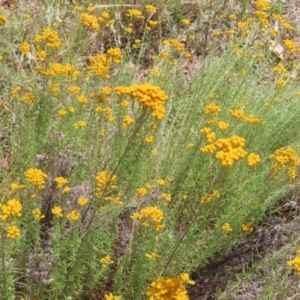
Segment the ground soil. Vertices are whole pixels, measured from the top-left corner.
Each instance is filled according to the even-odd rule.
[[[219,299],[215,295],[216,291],[225,291],[228,281],[235,281],[242,272],[251,271],[251,266],[256,262],[263,259],[274,252],[279,250],[289,242],[290,237],[298,231],[300,226],[299,205],[300,202],[298,192],[290,200],[283,204],[281,200],[277,205],[278,210],[266,218],[254,232],[247,237],[244,241],[237,245],[219,261],[213,260],[205,266],[198,269],[192,274],[192,278],[196,281],[196,285],[189,289],[190,300],[214,300]],[[263,288],[262,281],[258,281],[250,286],[244,285],[239,291],[238,300],[258,299],[259,293]]]

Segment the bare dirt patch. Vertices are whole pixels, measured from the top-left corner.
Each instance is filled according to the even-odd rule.
[[[250,235],[242,242],[233,247],[233,249],[220,260],[213,260],[205,266],[198,269],[192,274],[192,278],[196,281],[196,285],[189,289],[190,300],[217,300],[216,292],[225,290],[229,281],[236,281],[238,277],[242,272],[246,272],[251,270],[251,266],[256,262],[263,259],[267,256],[280,249],[292,240],[300,237],[296,235],[300,228],[299,204],[300,199],[297,191],[288,202],[284,203],[281,201],[277,204],[278,209],[275,214],[270,216]],[[244,285],[240,287],[237,298],[235,298],[240,300],[257,299],[262,291],[266,280],[262,280],[258,279],[250,285]],[[293,275],[293,269],[290,274]]]

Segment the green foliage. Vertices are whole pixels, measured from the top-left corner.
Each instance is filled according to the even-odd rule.
[[[286,40],[295,33],[287,27],[287,21],[281,19],[282,27],[277,39],[285,45],[284,59],[278,63],[269,47],[270,31],[269,20],[275,21],[270,8],[256,4],[259,15],[252,14],[249,1],[242,1],[241,7],[232,9],[227,1],[219,1],[216,9],[211,1],[186,4],[169,2],[152,7],[143,2],[135,6],[115,1],[116,5],[103,4],[74,6],[65,1],[42,3],[40,10],[29,13],[25,4],[3,8],[0,14],[0,32],[3,37],[0,66],[5,83],[1,92],[0,123],[1,137],[0,160],[2,167],[0,174],[0,228],[1,232],[0,293],[7,299],[113,299],[149,299],[156,282],[167,278],[182,285],[181,292],[186,295],[186,285],[194,283],[185,276],[212,258],[222,256],[236,243],[252,232],[278,198],[286,193],[296,178],[296,168],[300,163],[297,152],[300,135],[298,130],[299,120],[297,61],[299,49]],[[213,22],[207,20],[207,16],[214,16]],[[198,28],[206,28],[201,35]]]

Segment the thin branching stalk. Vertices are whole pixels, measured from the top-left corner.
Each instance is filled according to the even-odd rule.
[[[102,200],[110,184],[113,177],[116,173],[118,169],[129,150],[132,143],[143,124],[147,118],[148,115],[146,110],[145,109],[138,120],[137,124],[132,133],[132,134],[128,140],[128,141],[123,153],[119,159],[116,165],[116,166],[111,173],[111,174],[102,193],[100,200]],[[93,221],[95,216],[96,216],[97,210],[94,210],[92,215],[88,223],[86,230],[82,236],[79,248],[80,249],[90,229],[90,227]]]
[[[199,216],[202,210],[201,211],[201,206],[199,206],[192,219],[189,224],[184,231],[181,236],[174,248],[169,257],[161,273],[160,274],[161,276],[164,275],[164,274],[170,265],[176,253],[187,234],[189,230],[193,224]]]
[[[102,200],[110,184],[113,177],[116,173],[123,160],[130,149],[130,147],[137,134],[149,115],[148,110],[145,109],[140,116],[132,133],[132,134],[128,140],[127,144],[122,155],[120,157],[117,163],[115,168],[113,170],[109,179],[108,180],[100,198],[100,200]],[[97,213],[96,209],[95,208],[90,219],[87,225],[86,231],[85,231],[81,237],[81,239],[78,249],[77,247],[76,256],[77,256],[81,249],[84,244],[85,241],[91,228],[91,225]],[[72,272],[74,267],[74,264],[69,267],[68,273]],[[67,288],[67,284],[66,284],[63,290],[63,294],[65,294]]]

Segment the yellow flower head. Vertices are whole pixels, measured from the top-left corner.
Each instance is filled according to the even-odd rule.
[[[22,215],[21,213],[22,209],[22,205],[20,201],[15,199],[9,199],[6,204],[0,204],[0,212],[1,212],[0,216],[0,220],[4,221],[2,222],[7,222],[7,220],[11,217],[21,217]]]
[[[226,232],[231,232],[232,230],[232,229],[229,223],[224,223],[222,226],[222,230]]]
[[[246,232],[251,232],[249,233],[253,232],[254,228],[251,224],[252,223],[244,223],[246,224],[242,224],[242,230]]]
[[[8,226],[7,231],[6,237],[7,236],[9,238],[13,239],[19,236],[20,236],[20,231],[16,225],[15,226],[15,222],[12,223],[12,224]]]
[[[62,208],[59,206],[54,206],[51,210],[52,214],[58,217],[62,217],[63,216],[62,212]]]
[[[66,178],[62,177],[57,177],[55,178],[55,182],[56,182],[58,187],[60,188],[67,184],[68,182],[68,180]]]
[[[30,45],[26,42],[24,42],[19,48],[22,54],[28,54],[30,51]]]
[[[130,17],[134,17],[138,19],[143,19],[145,18],[140,10],[134,9],[128,9],[127,12],[126,16]]]
[[[96,188],[97,194],[98,196],[102,196],[103,194],[104,193],[114,189],[117,187],[117,176],[108,171],[102,171],[96,174]]]
[[[152,5],[145,5],[145,10],[146,8],[147,12],[155,13],[156,12],[156,8]]]
[[[260,156],[254,153],[250,153],[248,156],[248,163],[249,167],[253,167],[254,166],[260,162]]]
[[[160,120],[164,117],[166,111],[164,106],[164,102],[169,98],[160,88],[149,83],[145,83],[140,85],[132,85],[128,87],[122,86],[116,87],[115,90],[118,96],[122,96],[127,95],[135,99],[140,103],[146,108],[148,108],[153,111],[152,115],[155,119]]]
[[[106,256],[100,259],[100,262],[105,269],[106,267],[107,269],[108,265],[113,264],[113,260],[112,262],[110,255],[106,255]]]
[[[1,14],[0,17],[0,25],[3,25],[1,26],[5,25],[5,24],[7,21],[7,17],[3,14]]]
[[[68,213],[66,217],[68,217],[66,218],[74,221],[79,219],[80,215],[80,213],[78,211],[74,210],[73,210],[69,213]]]
[[[96,31],[100,31],[100,25],[99,25],[97,17],[94,16],[90,14],[85,13],[81,13],[83,14],[80,14],[80,20],[83,25],[88,28],[91,28]]]
[[[75,123],[74,122],[74,127],[77,129],[79,129],[87,126],[87,123],[84,121],[79,121]]]
[[[151,207],[147,207],[143,209],[139,212],[133,213],[131,217],[132,219],[141,220],[144,227],[150,227],[150,224],[153,224],[154,229],[158,231],[159,230],[165,227],[163,226],[165,225],[161,224],[161,223],[163,219],[163,213],[157,206],[153,206]]]
[[[103,297],[105,297],[105,300],[120,300],[123,298],[120,296],[116,296],[111,293],[107,294]]]
[[[190,23],[191,22],[187,19],[183,19],[182,18],[181,23],[185,25],[189,25]]]
[[[196,283],[189,279],[189,274],[184,273],[177,277],[176,276],[165,278],[160,276],[156,280],[151,283],[150,287],[147,287],[146,294],[150,300],[168,300],[173,299],[188,300],[189,298],[187,290],[184,284],[188,284],[192,285]]]
[[[42,214],[40,208],[37,208],[32,211],[32,212],[36,220],[37,218],[38,220],[41,219],[45,218],[45,215]]]
[[[40,189],[44,189],[45,187],[45,180],[49,177],[41,170],[32,168],[25,172],[25,174],[27,182],[32,184],[36,186]]]
[[[78,204],[82,206],[85,206],[88,202],[88,198],[82,197],[81,196],[78,200]]]

